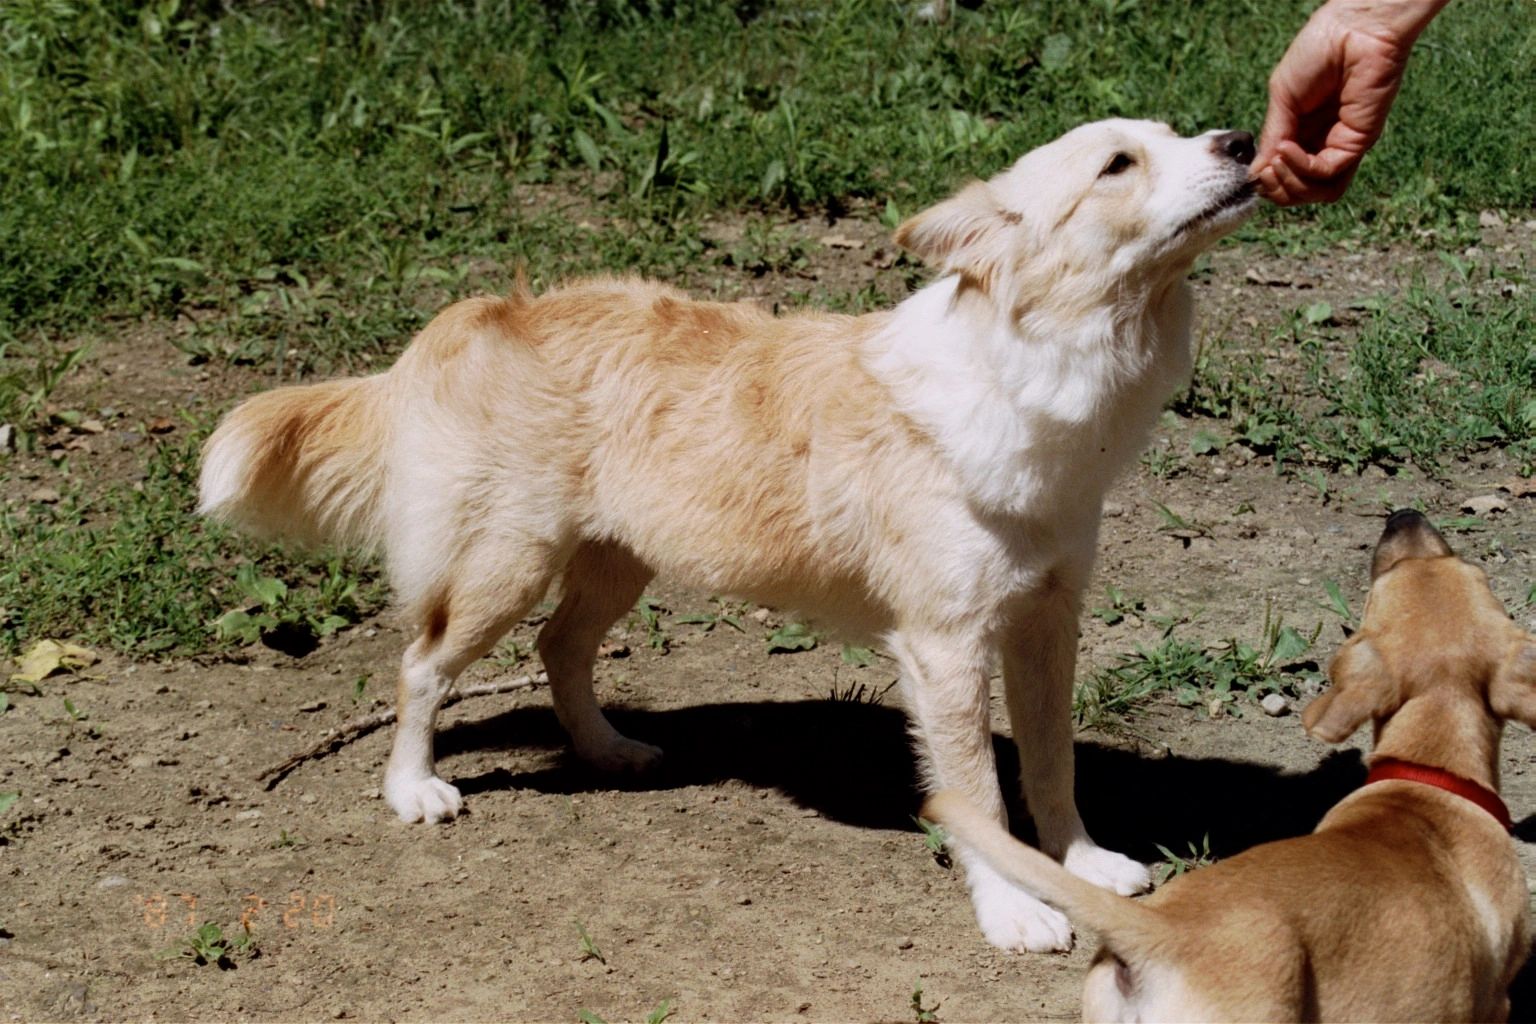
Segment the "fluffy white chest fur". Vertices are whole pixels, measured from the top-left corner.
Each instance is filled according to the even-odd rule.
[[[961,275],[951,275],[917,293],[900,306],[887,327],[870,338],[867,347],[870,371],[890,389],[898,408],[929,432],[975,503],[985,512],[1031,519],[1059,515],[1096,515],[1102,496],[1116,474],[1138,452],[1163,403],[1190,370],[1189,292],[1182,278],[1165,283],[1161,294],[1127,296],[1123,304],[1076,318],[1061,317],[1048,308],[1016,317],[1013,311],[964,295]]]

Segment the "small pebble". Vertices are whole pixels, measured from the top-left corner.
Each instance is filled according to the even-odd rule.
[[[914,942],[911,937],[903,937],[896,945],[897,950],[907,950],[913,948]]]
[[[253,808],[238,812],[234,818],[239,821],[251,821],[263,817],[263,811]]]
[[[1266,696],[1260,703],[1262,710],[1271,717],[1278,717],[1286,714],[1289,710],[1289,702],[1280,694],[1273,693]]]
[[[328,704],[323,700],[316,700],[300,706],[299,710],[302,712],[316,712],[325,709]]]

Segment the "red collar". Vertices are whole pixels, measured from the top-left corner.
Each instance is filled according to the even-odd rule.
[[[1493,816],[1507,832],[1512,830],[1513,823],[1506,805],[1495,792],[1477,783],[1437,768],[1391,758],[1378,758],[1373,761],[1364,785],[1387,780],[1408,780],[1433,786],[1469,800]]]

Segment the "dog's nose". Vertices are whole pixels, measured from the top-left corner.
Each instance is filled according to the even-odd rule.
[[[1411,509],[1400,509],[1393,512],[1388,518],[1373,555],[1371,575],[1373,580],[1405,558],[1430,558],[1448,556],[1453,552],[1443,537],[1423,514]]]
[[[1251,164],[1255,154],[1254,140],[1251,133],[1244,131],[1227,131],[1214,136],[1212,143],[1213,150],[1219,154],[1225,154],[1239,163],[1246,165]]]
[[[1384,533],[1391,534],[1404,530],[1420,528],[1429,525],[1427,518],[1420,512],[1414,509],[1406,508],[1401,508],[1392,512],[1388,517],[1385,524]]]

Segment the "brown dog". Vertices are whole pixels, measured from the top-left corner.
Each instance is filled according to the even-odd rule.
[[[1509,1015],[1508,986],[1529,952],[1531,939],[1526,880],[1508,836],[1509,816],[1497,794],[1500,734],[1506,718],[1536,726],[1536,641],[1510,621],[1481,570],[1456,557],[1440,534],[1417,512],[1399,511],[1390,516],[1373,558],[1371,587],[1360,630],[1346,642],[1329,667],[1333,687],[1304,710],[1303,723],[1313,736],[1336,744],[1371,719],[1376,737],[1367,784],[1336,805],[1309,836],[1266,844],[1173,881],[1145,900],[1133,901],[1079,880],[1054,861],[1015,840],[952,791],[936,795],[923,811],[980,853],[1006,877],[1101,932],[1104,945],[1084,985],[1085,1020],[1503,1020]]]

